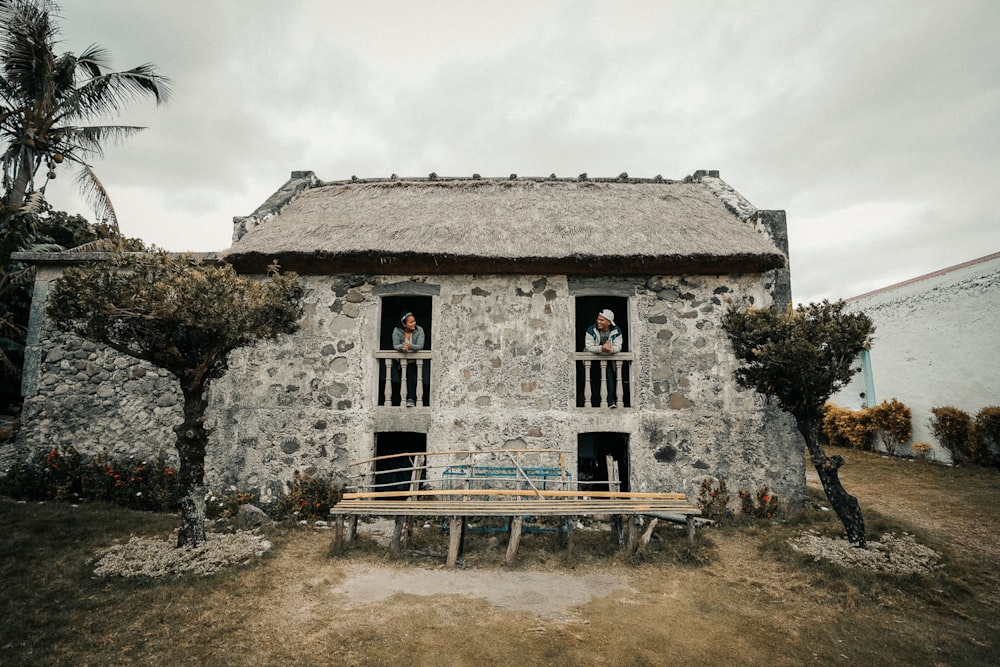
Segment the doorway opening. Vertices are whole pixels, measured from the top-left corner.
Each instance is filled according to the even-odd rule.
[[[617,491],[628,492],[630,478],[628,448],[629,434],[613,432],[578,433],[578,478],[581,491]],[[617,468],[617,479],[615,479],[615,468]]]
[[[408,491],[413,480],[415,456],[426,452],[426,434],[421,432],[383,432],[375,433],[375,460],[374,491]],[[420,470],[416,479],[423,479],[426,471]],[[379,457],[392,457],[387,459]]]

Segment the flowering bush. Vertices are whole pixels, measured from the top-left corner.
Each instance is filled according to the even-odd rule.
[[[296,516],[303,518],[324,519],[328,517],[330,508],[338,502],[342,496],[343,486],[334,483],[330,478],[319,478],[295,471],[290,491],[279,502],[279,509],[282,514]]]
[[[768,485],[764,485],[757,490],[755,495],[746,490],[740,490],[738,495],[741,505],[741,512],[746,517],[770,519],[777,517],[783,512],[777,495],[771,493]]]
[[[233,486],[227,494],[217,494],[211,491],[207,493],[205,497],[206,507],[206,517],[210,519],[215,519],[222,518],[229,519],[234,517],[238,514],[240,506],[246,504],[254,504],[257,499],[255,494],[248,492],[237,491]]]
[[[110,457],[106,453],[87,459],[71,447],[62,452],[56,447],[29,463],[17,464],[8,471],[3,488],[4,493],[13,497],[35,500],[50,500],[77,501],[94,500],[110,502],[132,509],[155,511],[173,511],[179,506],[178,481],[162,450],[155,461],[149,462],[133,457],[118,459]]]
[[[54,448],[47,452],[37,454],[30,462],[17,462],[9,468],[2,484],[3,493],[12,497],[36,500],[79,500],[82,496],[80,481],[81,457],[72,447],[64,453]]]
[[[715,487],[711,478],[705,478],[702,483],[699,495],[698,504],[704,518],[718,521],[733,517],[733,512],[729,507],[731,498],[724,480],[720,480]]]

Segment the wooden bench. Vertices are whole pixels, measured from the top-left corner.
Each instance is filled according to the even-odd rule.
[[[690,503],[685,494],[636,492],[527,489],[460,489],[422,490],[414,488],[406,491],[379,491],[348,493],[329,511],[335,522],[334,551],[339,551],[355,537],[358,516],[395,516],[397,522],[391,546],[394,551],[400,550],[407,517],[422,516],[449,517],[449,548],[446,566],[453,567],[462,551],[466,520],[470,517],[509,517],[511,526],[505,562],[508,566],[516,561],[522,526],[524,517],[550,516],[567,518],[568,555],[571,559],[574,545],[573,530],[575,517],[608,515],[624,518],[626,536],[622,541],[627,554],[636,554],[640,543],[648,542],[657,521],[664,520],[686,524],[688,531],[688,540],[694,539],[695,518],[701,514],[700,509]],[[652,517],[651,521],[642,537],[638,535],[635,519],[640,516]]]

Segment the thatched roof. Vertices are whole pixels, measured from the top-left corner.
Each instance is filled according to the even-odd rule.
[[[260,271],[274,259],[284,268],[304,273],[510,273],[629,274],[758,272],[787,265],[785,255],[753,221],[756,210],[715,176],[700,174],[680,182],[658,179],[608,179],[444,178],[364,180],[322,183],[309,172],[293,172],[293,178],[251,216],[236,219],[236,242],[221,255],[243,271]]]

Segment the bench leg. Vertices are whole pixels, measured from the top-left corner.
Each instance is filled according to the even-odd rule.
[[[623,515],[617,514],[612,516],[612,523],[613,531],[617,540],[619,548],[623,548],[624,544]]]
[[[687,536],[689,543],[694,543],[695,539],[695,526],[694,515],[688,515],[686,518],[687,532]]]
[[[449,525],[449,549],[446,563],[446,567],[450,568],[455,566],[461,552],[463,544],[465,521],[464,517],[459,517],[455,516],[450,518]]]
[[[634,515],[623,515],[623,519],[626,523],[627,542],[626,543],[626,552],[628,556],[632,556],[636,555],[638,548],[638,534],[636,522],[638,517]]]
[[[397,516],[395,519],[394,531],[390,546],[392,553],[397,554],[401,553],[402,547],[402,539],[406,520],[406,516]]]
[[[356,539],[357,535],[358,515],[352,515],[347,518],[347,525],[345,538],[344,540],[346,545],[352,542]]]
[[[522,529],[523,520],[523,516],[517,516],[512,519],[509,540],[505,560],[505,565],[510,566],[515,563],[517,556]]]
[[[652,518],[649,523],[646,529],[643,533],[639,541],[639,548],[645,547],[650,542],[653,532],[658,524],[659,518]]]
[[[404,546],[409,546],[411,542],[414,524],[416,518],[412,516],[408,516],[406,519],[403,533],[402,538]]]
[[[332,551],[335,553],[339,553],[343,549],[345,541],[344,528],[344,521],[345,517],[337,515],[335,519],[335,526],[334,539],[332,547]]]
[[[571,516],[565,518],[567,529],[567,559],[571,562],[573,558],[575,545],[575,529],[576,517]]]

